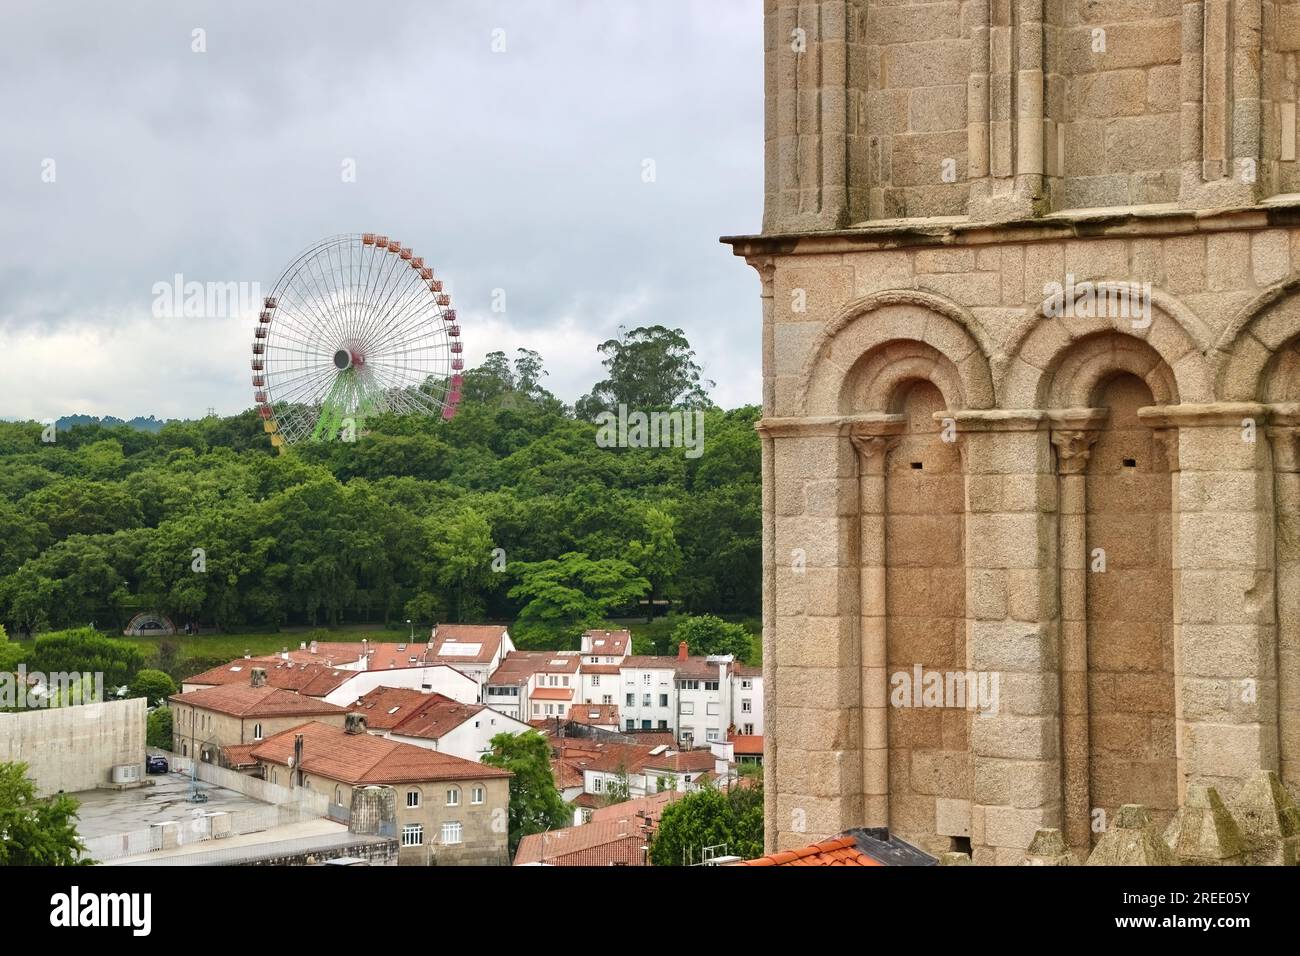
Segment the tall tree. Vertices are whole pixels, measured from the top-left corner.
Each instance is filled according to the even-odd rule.
[[[752,653],[752,635],[743,625],[730,623],[715,616],[707,614],[683,618],[674,628],[671,637],[671,643],[674,648],[681,642],[686,642],[692,655],[731,655],[744,663]]]
[[[500,733],[490,740],[491,752],[481,758],[483,763],[509,771],[513,774],[509,787],[509,852],[512,859],[520,841],[524,836],[565,826],[569,821],[569,811],[556,787],[550,764],[550,749],[548,740],[534,730],[519,734]]]
[[[707,391],[714,383],[703,378],[694,353],[682,330],[655,325],[630,330],[622,329],[618,337],[609,339],[597,347],[608,376],[595,385],[590,394],[578,401],[578,416],[592,421],[601,410],[615,410],[621,403],[638,412],[710,405]]]
[[[677,866],[699,863],[704,847],[723,847],[726,854],[751,859],[763,855],[763,790],[761,786],[741,786],[724,792],[708,786],[665,806],[650,846],[649,859],[653,866]]]
[[[525,603],[517,619],[516,628],[523,643],[555,635],[573,641],[585,630],[598,626],[612,611],[626,606],[649,591],[649,582],[628,562],[614,558],[595,560],[581,552],[569,552],[557,559],[513,565],[510,570],[520,582],[509,590],[509,596]]]
[[[0,763],[0,849],[0,866],[51,866],[88,865],[94,862],[84,857],[85,847],[77,833],[78,802],[63,793],[51,799],[38,799],[34,782],[26,776],[27,766],[22,763]]]

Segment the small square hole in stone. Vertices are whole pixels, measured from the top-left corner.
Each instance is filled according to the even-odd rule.
[[[921,470],[923,467],[923,463],[915,461],[910,463],[910,467],[914,470]]]
[[[1123,461],[1123,466],[1127,468],[1135,468],[1137,464],[1136,459],[1130,458],[1125,458]]]

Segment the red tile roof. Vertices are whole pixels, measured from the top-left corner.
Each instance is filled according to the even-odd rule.
[[[639,762],[636,771],[666,770],[678,773],[694,773],[714,770],[717,760],[709,749],[674,752],[669,751],[656,755],[648,755]]]
[[[429,662],[456,664],[477,663],[481,664],[490,663],[496,656],[508,629],[503,625],[475,625],[441,624],[436,626],[434,635],[429,642],[426,658]]]
[[[632,640],[630,631],[625,629],[612,631],[596,629],[586,631],[584,636],[589,638],[589,649],[583,653],[592,656],[622,656],[630,650]]]
[[[206,688],[182,694],[173,694],[168,698],[172,702],[237,717],[311,716],[346,713],[344,708],[310,697],[271,686],[255,687],[245,684],[231,684]]]
[[[619,710],[617,705],[611,704],[574,704],[569,711],[568,717],[572,722],[590,725],[612,725],[617,727],[619,722]]]
[[[243,768],[256,766],[256,760],[252,755],[252,751],[261,744],[259,743],[244,745],[232,745],[220,748],[224,766],[228,768]]]
[[[515,859],[515,865],[540,862],[565,866],[645,865],[645,852],[642,848],[648,844],[648,835],[637,826],[620,820],[592,822],[577,826],[525,836],[520,842]]]
[[[582,668],[582,674],[609,675],[618,675],[621,671],[620,665],[614,664],[597,664],[583,663]]]
[[[380,686],[374,689],[357,700],[348,710],[357,713],[361,713],[366,717],[367,727],[371,730],[391,730],[422,707],[437,702],[456,703],[452,699],[440,694],[426,694],[414,689],[385,687]]]
[[[416,746],[397,742],[365,733],[349,734],[342,729],[317,722],[311,722],[276,735],[255,748],[253,755],[260,761],[286,766],[293,755],[296,735],[304,735],[303,758],[301,768],[305,773],[352,785],[414,783],[430,781],[450,781],[510,777],[510,772]]]
[[[530,692],[530,697],[539,700],[555,700],[568,701],[572,699],[575,688],[555,687],[539,687]]]
[[[640,798],[636,798],[596,809],[593,813],[591,822],[601,822],[620,819],[638,821],[642,813],[653,823],[657,824],[665,807],[687,795],[684,791],[666,790]]]
[[[436,740],[488,709],[484,704],[465,704],[444,698],[440,700],[428,702],[409,713],[392,731],[394,735]]]
[[[582,788],[584,784],[584,777],[581,760],[553,759],[551,763],[551,769],[556,788],[562,791],[573,788]]]
[[[733,752],[737,755],[763,755],[763,735],[734,735],[729,739],[733,746]]]
[[[266,671],[266,685],[294,691],[310,697],[324,697],[356,676],[357,672],[329,667],[323,664],[285,661],[278,657],[240,658],[183,680],[182,684],[216,686],[251,683],[251,670],[257,666]]]
[[[734,864],[748,866],[882,866],[883,864],[857,849],[856,840],[850,835],[825,841],[795,850],[782,852]]]
[[[492,685],[516,685],[524,683],[533,675],[544,670],[547,662],[554,657],[555,652],[520,651],[516,650],[507,654],[486,682]]]

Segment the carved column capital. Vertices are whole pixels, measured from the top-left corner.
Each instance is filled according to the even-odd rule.
[[[1057,452],[1058,473],[1064,475],[1083,474],[1086,469],[1092,446],[1100,435],[1097,431],[1077,429],[1056,429],[1051,432],[1051,441]]]
[[[882,474],[884,469],[884,460],[888,453],[899,444],[902,436],[895,434],[872,434],[853,432],[849,437],[858,454],[860,468],[859,473],[863,475]]]

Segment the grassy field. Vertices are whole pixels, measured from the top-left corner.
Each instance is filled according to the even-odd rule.
[[[193,636],[181,634],[155,637],[122,637],[118,638],[136,646],[149,661],[153,659],[163,641],[173,642],[178,646],[180,658],[216,658],[233,659],[248,653],[259,655],[275,653],[285,648],[296,649],[300,644],[311,640],[356,642],[365,639],[378,642],[398,642],[408,637],[411,631],[404,627],[400,630],[384,630],[380,624],[327,628],[318,627],[286,628],[278,632],[228,633],[201,634]],[[427,631],[416,629],[416,640],[426,639]]]

